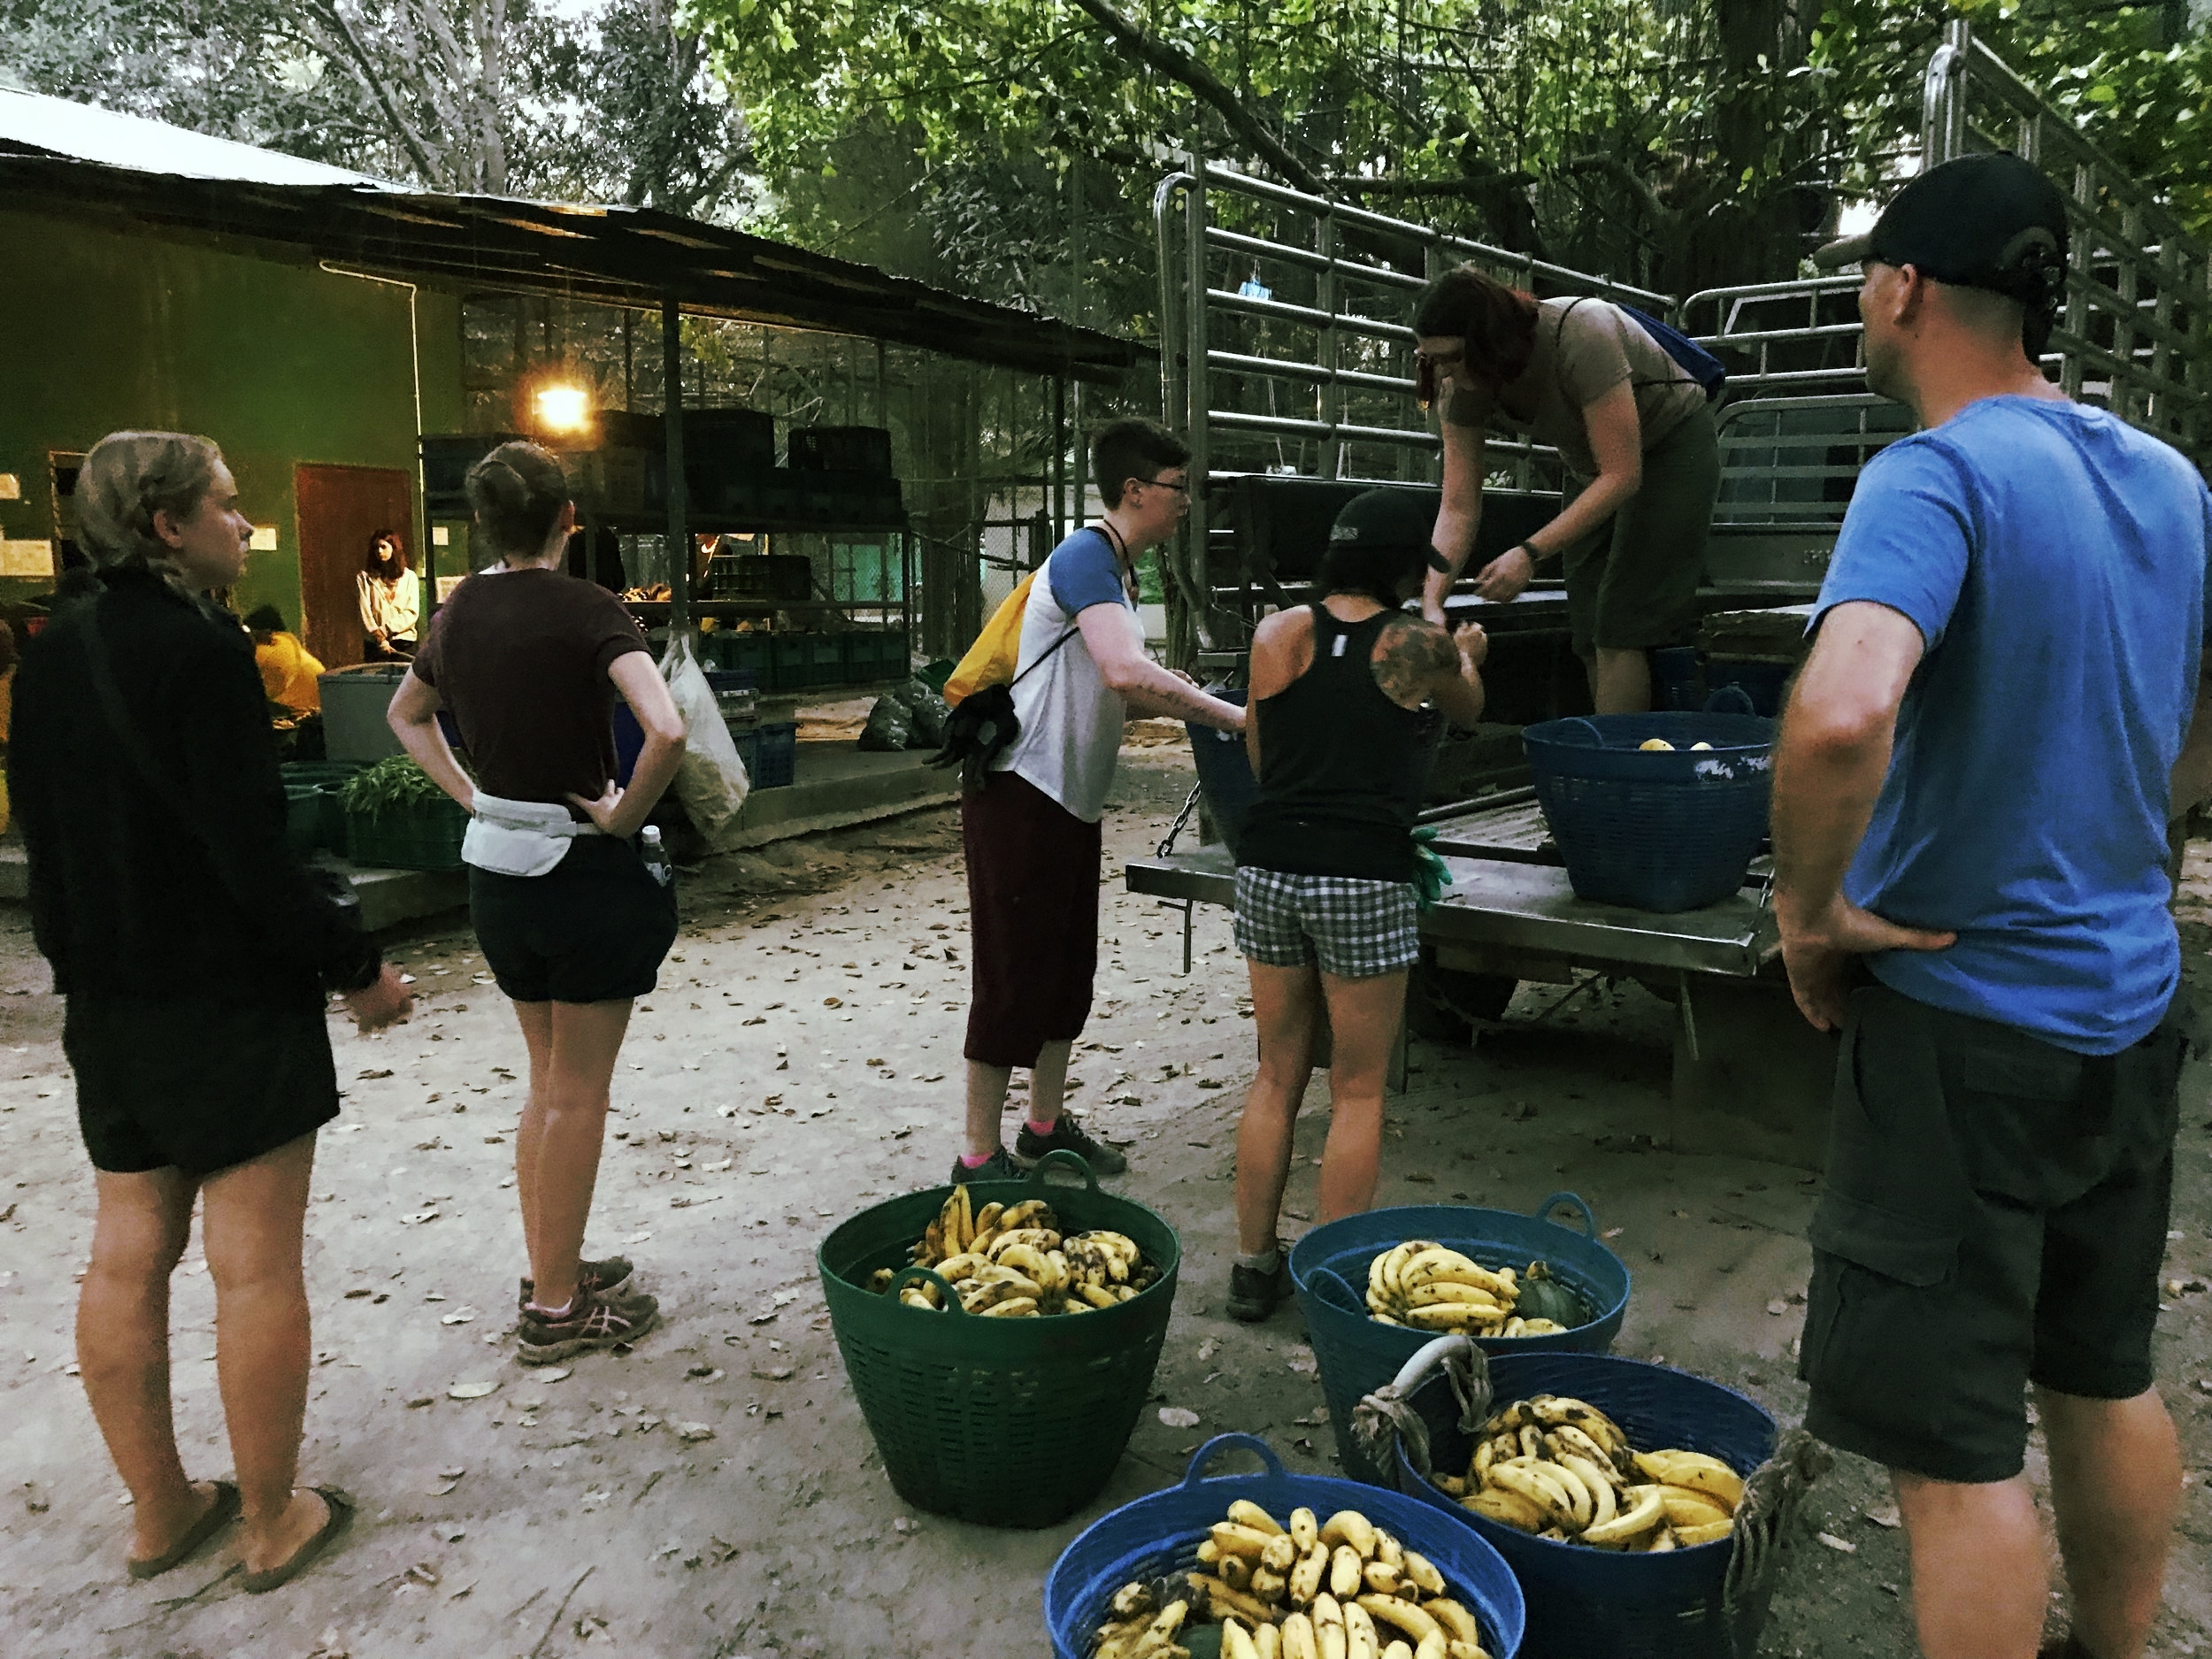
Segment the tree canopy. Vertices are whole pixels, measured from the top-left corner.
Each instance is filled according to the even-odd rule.
[[[1674,290],[1784,275],[1848,197],[1876,193],[1918,137],[1922,72],[1947,19],[1962,14],[2023,73],[2200,227],[2212,223],[2212,32],[2178,30],[2172,4],[2111,7],[2055,0],[690,0],[751,126],[765,175],[783,186],[786,221],[808,237],[846,234],[895,193],[929,219],[941,262],[1026,303],[1075,281],[1106,292],[1110,316],[1144,307],[1131,272],[1048,272],[1071,262],[1070,173],[1081,170],[1086,216],[1136,243],[1148,188],[1171,150],[1188,146],[1319,192],[1440,223],[1479,239]],[[883,189],[878,200],[826,183],[864,153]],[[1054,186],[1058,211],[1040,213],[1035,190]]]

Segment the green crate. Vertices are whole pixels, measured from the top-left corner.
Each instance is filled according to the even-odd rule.
[[[324,802],[324,790],[320,785],[286,783],[284,789],[287,803],[286,844],[295,856],[303,861],[311,857],[322,843]]]
[[[841,635],[830,634],[809,637],[807,677],[803,683],[810,687],[833,686],[843,682],[846,678],[846,657]]]
[[[773,670],[772,690],[786,691],[806,688],[815,683],[811,679],[813,637],[803,634],[780,634],[773,636]]]
[[[457,803],[445,798],[370,814],[346,811],[346,855],[349,861],[362,866],[440,872],[462,869],[461,847],[469,816]]]
[[[346,815],[340,791],[349,778],[365,768],[365,763],[342,759],[284,763],[279,767],[289,798],[294,788],[315,789],[318,820],[314,841],[309,850],[326,850],[342,856],[347,852]]]

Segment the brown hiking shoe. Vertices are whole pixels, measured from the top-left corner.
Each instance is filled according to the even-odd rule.
[[[613,1291],[626,1283],[633,1272],[633,1264],[626,1258],[618,1256],[596,1261],[585,1259],[579,1263],[578,1288],[580,1294],[596,1291]],[[520,1278],[518,1307],[526,1306],[534,1290],[534,1279],[527,1275]]]
[[[566,1316],[555,1318],[525,1308],[518,1326],[518,1360],[526,1367],[551,1363],[586,1351],[611,1348],[636,1341],[658,1325],[657,1302],[646,1294],[625,1299],[604,1292],[580,1292]]]

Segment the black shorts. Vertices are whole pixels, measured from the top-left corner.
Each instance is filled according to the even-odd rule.
[[[559,864],[542,877],[518,877],[469,868],[471,919],[488,964],[503,992],[514,1002],[582,1003],[628,1000],[649,993],[679,929],[673,887],[657,883],[631,842],[591,835],[575,840]]]
[[[1812,1388],[1805,1425],[1820,1439],[1896,1470],[1952,1483],[1988,1483],[2013,1479],[2024,1467],[2029,1384],[2089,1399],[2131,1399],[2153,1385],[2151,1353],[2169,1216],[2183,1038],[2171,1022],[2116,1056],[2080,1056],[2010,1027],[1942,1011],[1878,985],[1853,993],[1836,1079],[1826,1190],[1809,1230],[1816,1257],[1799,1374]]]
[[[95,1168],[110,1172],[140,1172],[173,1166],[198,1178],[250,1161],[318,1129],[338,1113],[338,1092],[321,989],[311,982],[296,987],[157,1000],[73,995],[66,1002],[63,1037],[65,1053],[74,1072],[81,1131]]]

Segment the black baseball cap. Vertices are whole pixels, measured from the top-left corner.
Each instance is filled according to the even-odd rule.
[[[1830,242],[1813,256],[1824,269],[1867,263],[1914,266],[1939,283],[1986,288],[2036,305],[2055,292],[2067,258],[2070,237],[2064,196],[2032,163],[2009,151],[1962,156],[1930,169],[1909,182],[1891,199],[1869,233]]]
[[[1327,539],[1331,546],[1356,543],[1371,547],[1427,550],[1431,543],[1436,513],[1434,496],[1419,490],[1375,488],[1353,497],[1337,514]]]

